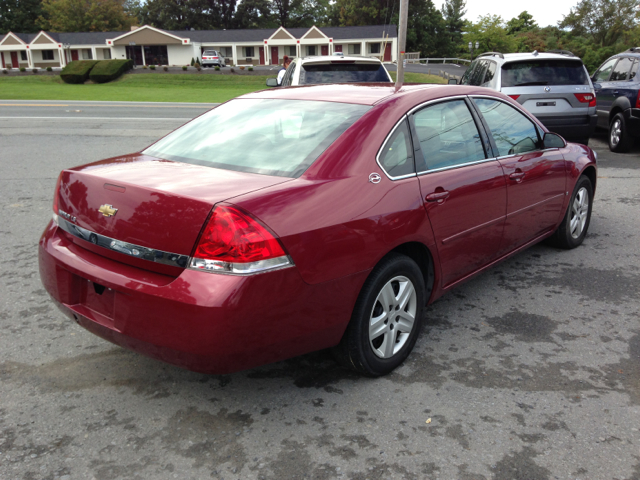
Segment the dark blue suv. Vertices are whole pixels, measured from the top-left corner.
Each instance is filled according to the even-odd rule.
[[[596,94],[597,126],[609,129],[609,147],[612,152],[627,152],[632,146],[635,138],[640,138],[640,47],[635,47],[607,59],[591,77]]]

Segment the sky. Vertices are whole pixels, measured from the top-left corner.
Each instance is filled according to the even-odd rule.
[[[563,16],[569,14],[571,8],[578,4],[580,0],[538,0],[527,2],[515,0],[466,0],[466,7],[467,13],[464,17],[468,20],[476,22],[479,16],[490,14],[500,15],[506,21],[518,16],[521,12],[525,10],[529,12],[540,27],[544,27],[550,25],[556,25],[558,21],[562,20]],[[437,0],[433,2],[438,6]]]

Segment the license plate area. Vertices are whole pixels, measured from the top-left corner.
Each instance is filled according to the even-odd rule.
[[[537,102],[536,105],[538,107],[547,107],[551,106],[554,107],[556,106],[556,102],[554,101],[550,101],[546,102]]]
[[[82,284],[80,299],[80,303],[87,308],[112,320],[114,315],[115,293],[113,290],[96,283],[92,282],[89,280],[84,280]]]

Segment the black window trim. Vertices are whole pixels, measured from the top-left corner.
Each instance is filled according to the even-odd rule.
[[[626,59],[630,60],[631,63],[629,68],[626,73],[630,77],[632,71],[635,64],[634,60],[637,60],[633,57],[627,56],[620,56],[614,65],[610,73],[608,81],[617,82],[619,82],[628,81],[632,79],[628,78],[624,80],[611,80],[611,77],[616,69],[616,68],[620,62]]]
[[[407,114],[404,114],[391,130],[382,143],[376,155],[376,162],[380,168],[390,180],[394,181],[408,178],[417,177],[415,160],[416,156],[415,151],[412,128]],[[396,130],[406,120],[408,124],[409,140],[411,144],[411,150],[414,162],[413,173],[399,176],[391,176],[382,165],[380,161],[380,157],[383,152],[383,150],[387,143],[393,135]]]
[[[496,160],[497,157],[490,157],[493,153],[493,146],[490,142],[489,145],[485,142],[491,138],[488,134],[484,123],[477,123],[481,116],[476,115],[475,106],[468,95],[458,95],[449,97],[432,100],[423,103],[410,110],[407,114],[411,128],[411,134],[417,138],[413,116],[417,112],[422,109],[435,104],[458,100],[463,100],[469,109],[479,134],[485,153],[485,159],[461,164],[443,167],[435,169],[428,169],[416,172],[420,176],[430,173],[444,171],[487,162]],[[414,158],[422,158],[419,142],[414,142],[414,151]],[[497,97],[485,96],[488,98],[495,98]]]

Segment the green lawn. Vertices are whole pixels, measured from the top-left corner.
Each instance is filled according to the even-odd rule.
[[[175,102],[192,102],[215,103],[222,102],[243,94],[266,88],[265,81],[271,76],[243,75],[179,74],[158,73],[124,75],[121,79],[110,83],[77,85],[67,84],[61,81],[59,76],[50,76],[40,75],[13,77],[0,75],[0,99],[27,100],[67,100],[124,101]],[[412,83],[445,83],[443,78],[432,75],[406,72],[404,81]],[[390,73],[395,79],[395,72]]]

